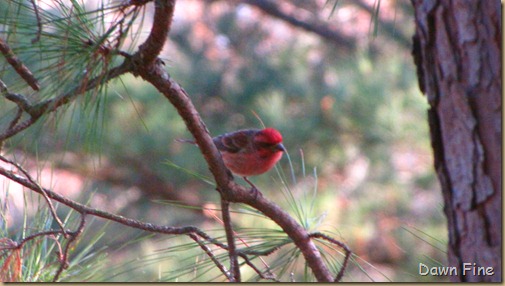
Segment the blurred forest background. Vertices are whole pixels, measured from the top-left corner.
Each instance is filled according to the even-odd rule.
[[[329,233],[349,245],[355,255],[343,281],[446,281],[442,278],[418,276],[419,263],[435,266],[445,263],[447,233],[442,200],[434,172],[426,114],[427,104],[419,90],[411,53],[411,39],[414,29],[413,9],[409,1],[369,0],[224,1],[178,0],[169,41],[163,52],[166,67],[172,76],[189,94],[213,136],[243,128],[261,128],[261,122],[282,132],[293,170],[286,155],[278,165],[278,169],[251,179],[265,195],[292,213],[297,211],[281,191],[283,182],[289,183],[294,197],[305,208],[308,227]],[[106,96],[79,100],[7,142],[2,152],[24,165],[45,186],[65,196],[107,211],[153,223],[178,226],[191,225],[218,232],[221,227],[213,209],[218,208],[219,195],[204,179],[211,175],[196,147],[173,141],[191,136],[174,108],[150,86],[129,74],[107,86]],[[190,248],[188,238],[146,234],[96,219],[87,226],[74,255],[81,269],[62,278],[68,281],[207,281],[215,278],[216,272],[187,268],[204,258],[199,248]],[[23,191],[20,186],[0,177],[3,236],[23,235],[21,225],[30,230],[38,227],[30,222],[41,208],[31,207],[41,201],[38,195]],[[258,229],[272,227],[271,223],[255,216],[236,213],[233,220],[238,229]],[[23,85],[2,57],[0,61],[0,76],[12,89]],[[0,124],[7,124],[15,111],[12,103],[0,97]],[[48,1],[37,1],[52,13],[63,13]],[[149,16],[137,24],[146,25],[139,37],[145,37],[150,27]],[[88,10],[96,9],[98,1],[84,1]],[[27,66],[36,66],[37,58],[26,58]],[[0,11],[10,11],[5,2],[0,4]],[[66,214],[69,210],[59,206],[58,212]],[[292,279],[303,280],[297,273]]]

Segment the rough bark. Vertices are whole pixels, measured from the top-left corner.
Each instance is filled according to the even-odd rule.
[[[430,105],[428,113],[432,145],[435,159],[434,165],[441,185],[444,201],[444,210],[447,217],[449,233],[448,256],[449,265],[458,267],[458,275],[450,277],[452,281],[501,281],[502,225],[501,198],[502,200],[501,163],[502,153],[501,104],[501,13],[500,0],[487,1],[463,0],[453,1],[437,0],[429,1],[413,0],[416,18],[413,55],[417,68],[420,89],[426,95]],[[473,271],[477,267],[492,267],[494,275],[484,275]]]

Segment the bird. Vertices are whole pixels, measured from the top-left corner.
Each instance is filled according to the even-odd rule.
[[[244,129],[220,135],[212,138],[215,145],[221,154],[225,165],[233,174],[243,177],[246,182],[252,186],[253,190],[257,190],[255,186],[248,179],[248,177],[263,174],[270,170],[281,158],[286,149],[282,143],[283,139],[281,133],[273,128],[270,127],[262,129]],[[181,142],[196,144],[193,140],[176,139]]]

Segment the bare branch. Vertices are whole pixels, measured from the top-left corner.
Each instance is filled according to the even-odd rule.
[[[60,227],[65,238],[68,236],[64,228],[63,224],[57,215],[54,207],[46,192],[44,190],[30,175],[27,171],[18,164],[0,155],[0,160],[6,163],[10,164],[18,169],[33,185],[37,187],[47,203],[49,207],[51,213],[54,219]]]
[[[336,277],[335,276],[334,282],[339,282],[343,276],[348,263],[349,258],[352,253],[348,246],[346,244],[332,238],[326,235],[319,232],[315,232],[317,233],[312,233],[311,232],[310,237],[323,239],[328,241],[340,247],[344,250],[345,254],[345,256],[344,261],[340,270]]]
[[[170,1],[164,0],[155,1],[155,11],[153,25],[150,33],[148,37],[144,43],[140,45],[138,53],[139,54],[143,64],[147,66],[151,66],[154,61],[156,60],[162,49],[167,39],[170,29],[174,12],[175,0]]]
[[[92,208],[69,199],[50,190],[43,188],[48,197],[61,203],[69,207],[82,214],[92,215],[116,222],[126,226],[143,230],[155,233],[168,234],[187,234],[194,233],[208,241],[218,246],[226,249],[227,246],[210,237],[204,232],[194,226],[178,227],[160,226],[149,223],[145,223],[140,221],[113,214],[100,210]],[[25,187],[34,191],[40,194],[43,194],[36,184],[34,184],[29,180],[12,172],[0,166],[0,174],[7,178],[20,184]]]
[[[236,248],[234,239],[234,235],[232,227],[229,207],[229,203],[223,199],[221,199],[221,210],[227,239],[228,245],[228,250],[230,261],[230,271],[233,279],[229,282],[241,282],[240,271],[238,262],[237,257]]]
[[[85,213],[81,213],[81,221],[76,231],[72,233],[72,234],[68,240],[65,249],[62,254],[60,262],[60,266],[53,279],[53,282],[56,282],[64,269],[68,268],[69,263],[68,260],[68,256],[69,250],[71,245],[82,232],[85,226],[85,219],[86,215]]]
[[[290,15],[281,10],[278,5],[278,1],[262,0],[241,0],[243,2],[260,9],[265,13],[283,20],[296,27],[299,27],[309,32],[315,33],[325,39],[334,43],[348,51],[354,51],[356,48],[356,41],[355,39],[344,35],[335,30],[330,29],[326,24],[315,21],[303,21],[299,19],[294,15]]]
[[[36,6],[35,0],[31,0],[37,22],[37,26],[38,28],[36,36],[31,42],[33,44],[37,43],[40,39],[40,38],[42,31],[42,26],[40,17],[37,5]]]
[[[197,236],[193,234],[189,234],[189,237],[195,241],[204,251],[207,255],[227,278],[229,281],[233,281],[233,277],[230,276],[230,274],[224,265],[221,264],[213,254],[210,248],[208,247],[199,240]]]
[[[220,192],[223,199],[229,202],[241,202],[249,204],[262,212],[277,223],[293,240],[304,256],[318,281],[327,282],[333,281],[332,275],[322,260],[319,252],[309,236],[306,230],[278,206],[264,198],[260,193],[256,195],[234,182],[230,173],[224,164],[221,155],[214,144],[210,135],[198,112],[184,89],[169,76],[160,61],[145,61],[143,54],[140,50],[132,57],[135,64],[133,72],[152,84],[156,88],[172,103],[184,121],[188,129],[194,137],[217,183],[217,188]],[[170,24],[166,21],[172,17],[161,11],[174,13],[166,8],[174,5],[167,5],[170,0],[160,1],[166,4],[157,4],[153,23],[165,23],[165,26],[152,27],[151,34],[155,32],[165,34],[169,32]],[[160,38],[152,34],[142,46],[148,47],[152,45],[159,48],[155,50],[161,51],[161,44],[155,40]],[[148,43],[151,38],[152,43]]]

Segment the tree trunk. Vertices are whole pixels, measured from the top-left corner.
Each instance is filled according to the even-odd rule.
[[[414,37],[413,55],[417,70],[420,88],[427,96],[430,106],[428,113],[432,145],[435,159],[434,165],[441,185],[444,201],[444,210],[448,220],[449,237],[448,254],[449,266],[455,266],[458,270],[458,276],[451,276],[451,281],[501,281],[502,225],[501,198],[502,119],[501,114],[501,10],[500,1],[459,0],[455,1],[437,0],[430,1],[412,0],[415,10],[416,31]]]

